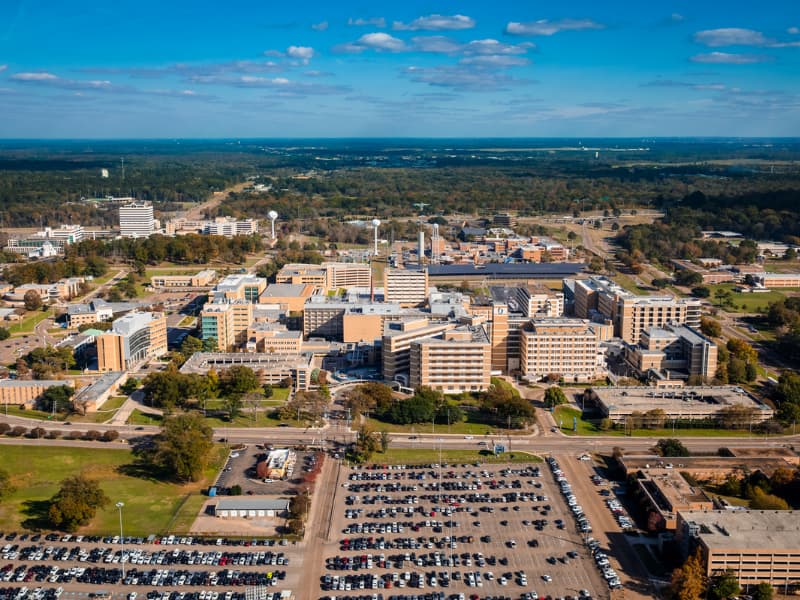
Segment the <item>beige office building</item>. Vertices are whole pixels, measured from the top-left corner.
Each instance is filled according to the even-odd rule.
[[[695,547],[700,547],[707,576],[719,575],[731,570],[741,586],[752,586],[762,583],[770,583],[780,594],[792,594],[800,585],[800,513],[790,510],[691,510],[678,512],[677,538],[685,555],[693,552]]]
[[[369,264],[361,263],[325,262],[320,265],[314,264],[293,263],[284,265],[276,275],[276,283],[295,284],[309,284],[329,290],[330,289],[356,287],[369,287],[371,283],[371,270]]]
[[[410,343],[409,379],[411,388],[426,386],[444,393],[453,394],[486,390],[490,386],[491,368],[491,344],[484,327],[479,326],[461,326],[445,331],[439,336],[415,340]]]
[[[144,360],[166,354],[167,350],[167,331],[166,318],[163,313],[140,312],[128,314],[114,321],[111,331],[97,336],[96,343],[99,371],[125,371],[133,368]]]
[[[225,352],[241,346],[247,341],[247,329],[253,321],[253,306],[248,300],[236,300],[238,301],[216,302],[205,304],[200,315],[201,336],[203,340],[214,338],[217,342],[217,349]]]
[[[411,270],[388,268],[384,270],[384,298],[385,302],[397,303],[404,307],[417,307],[422,306],[427,302],[428,288],[428,269],[416,270]]]
[[[614,334],[630,344],[640,342],[642,332],[652,327],[663,327],[669,324],[686,325],[696,328],[700,327],[701,301],[693,299],[680,299],[669,296],[638,296],[629,292],[605,277],[592,277],[585,280],[576,280],[574,290],[574,311],[577,318],[590,319],[602,318],[611,320],[614,326]]]
[[[293,355],[299,354],[302,349],[302,331],[288,331],[285,326],[276,323],[260,322],[253,322],[247,329],[246,333],[247,339],[246,348],[247,352],[259,352],[276,354]]]
[[[649,370],[682,372],[687,376],[696,375],[709,380],[716,375],[718,349],[715,343],[690,327],[671,325],[662,328],[652,327],[642,332],[639,344],[635,346],[626,346],[624,354],[628,363],[640,373],[645,373]]]
[[[407,379],[410,366],[410,352],[412,342],[437,335],[455,327],[453,323],[441,322],[432,323],[424,317],[409,319],[386,323],[382,340],[382,363],[384,379],[389,381],[400,380],[408,381]]]
[[[318,288],[311,284],[276,284],[268,284],[265,289],[261,294],[259,298],[259,304],[270,304],[277,305],[281,311],[291,313],[302,313],[306,300],[311,297]]]
[[[211,286],[216,278],[216,270],[204,270],[195,274],[167,275],[160,275],[151,277],[151,286],[155,288],[175,289],[186,288],[197,288]]]
[[[211,292],[210,297],[213,301],[219,301],[223,300],[232,301],[244,301],[252,303],[258,303],[260,296],[267,286],[267,279],[247,274],[229,275],[219,282],[213,291]]]
[[[48,388],[56,386],[72,386],[75,384],[70,380],[27,380],[5,379],[0,381],[0,406],[23,406],[27,409],[33,408],[36,402]]]
[[[532,319],[520,332],[520,369],[524,378],[535,382],[550,374],[559,374],[565,381],[576,382],[584,382],[593,381],[604,374],[598,336],[589,320],[557,318],[555,319]]]

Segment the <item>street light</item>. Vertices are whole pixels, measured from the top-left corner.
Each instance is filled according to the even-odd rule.
[[[120,558],[122,573],[122,579],[124,584],[125,576],[125,565],[124,546],[124,542],[122,522],[122,509],[124,506],[124,502],[118,501],[115,506],[118,508],[119,513],[120,535],[121,559]]]

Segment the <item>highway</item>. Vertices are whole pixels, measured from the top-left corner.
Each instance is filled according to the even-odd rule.
[[[613,447],[622,447],[626,453],[643,453],[652,448],[660,437],[582,436],[558,433],[554,435],[511,435],[509,450],[530,452],[540,454],[579,454],[583,452],[610,452]],[[215,439],[219,440],[224,438],[230,443],[244,443],[317,444],[322,440],[342,442],[354,440],[355,432],[347,430],[343,422],[337,420],[321,428],[216,428],[214,432]],[[420,433],[412,435],[405,433],[391,433],[390,446],[397,448],[438,448],[440,444],[445,449],[477,449],[479,441],[508,441],[509,437],[500,433],[490,436],[468,437],[443,433]],[[74,432],[117,430],[124,441],[158,433],[159,428],[155,426],[141,426],[105,424],[52,422],[0,414],[0,421],[5,421],[13,427],[18,425],[29,428],[38,427],[66,432]],[[794,445],[800,443],[800,434],[791,436],[765,436],[760,434],[749,437],[681,437],[679,432],[676,436],[693,452],[714,452],[721,447],[769,448]],[[0,438],[0,443],[31,443],[37,445],[77,445],[86,446],[89,442],[41,439],[31,441],[24,438]],[[114,447],[118,444],[99,443],[98,447]]]

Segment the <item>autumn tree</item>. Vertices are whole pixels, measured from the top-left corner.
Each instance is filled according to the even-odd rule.
[[[699,548],[689,557],[682,567],[674,570],[670,589],[671,595],[674,600],[701,600],[705,597],[707,582],[706,572],[701,552]]]
[[[29,311],[33,311],[38,310],[42,307],[43,303],[40,294],[34,290],[30,289],[24,294],[23,301],[25,309]]]
[[[737,596],[742,591],[734,571],[728,570],[723,573],[712,577],[710,582],[709,589],[711,597],[717,600],[723,600]]]

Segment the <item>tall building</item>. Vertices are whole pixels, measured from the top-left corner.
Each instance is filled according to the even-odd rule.
[[[308,284],[318,286],[327,290],[331,289],[357,287],[368,288],[371,284],[371,269],[369,263],[325,262],[319,265],[315,264],[292,263],[284,265],[276,275],[276,283],[299,284]]]
[[[672,378],[684,379],[694,375],[709,379],[716,375],[718,349],[715,343],[690,327],[675,325],[667,325],[663,328],[652,327],[642,332],[639,345],[626,345],[624,355],[628,363],[642,374],[648,371],[669,371]]]
[[[784,594],[796,590],[800,583],[800,514],[795,510],[687,510],[678,512],[677,539],[686,557],[699,546],[706,576],[712,576],[731,571],[741,585],[746,587],[764,583],[768,583]]]
[[[134,202],[120,206],[119,213],[120,233],[121,237],[134,238],[146,238],[153,234],[155,230],[155,223],[153,210],[153,206],[148,202],[138,202]]]
[[[639,343],[642,332],[651,327],[663,327],[669,324],[686,325],[697,329],[700,325],[701,301],[693,299],[680,299],[669,296],[636,296],[604,277],[592,277],[585,280],[576,280],[574,290],[574,304],[575,316],[580,318],[599,319],[610,319],[614,326],[614,334],[629,343]]]
[[[217,343],[217,350],[224,352],[230,351],[245,344],[247,340],[247,331],[253,320],[253,304],[243,299],[235,300],[221,300],[205,304],[200,314],[201,339],[205,340],[214,339]]]
[[[98,371],[124,371],[132,368],[145,359],[160,356],[167,352],[167,333],[166,318],[163,313],[141,312],[130,313],[114,321],[111,331],[96,337],[98,361]]]
[[[485,330],[482,325],[472,326],[465,325],[444,331],[439,335],[410,342],[409,369],[409,385],[414,388],[426,386],[444,393],[453,394],[486,390],[490,386],[491,370],[491,343]]]
[[[591,323],[585,320],[560,318],[556,319],[534,319],[520,331],[520,367],[523,377],[532,381],[536,381],[550,374],[558,374],[566,381],[581,382],[592,381],[603,373],[603,361],[599,346],[598,336]]]
[[[413,307],[422,306],[427,302],[428,288],[428,269],[411,270],[388,268],[384,272],[384,298],[386,302],[395,302],[404,307]]]
[[[389,381],[400,380],[409,381],[410,353],[412,342],[440,334],[449,329],[453,328],[454,324],[443,322],[431,323],[425,316],[386,323],[382,340],[382,363],[384,379]]]

